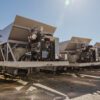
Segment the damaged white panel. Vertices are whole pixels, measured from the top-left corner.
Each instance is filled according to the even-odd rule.
[[[7,27],[0,31],[0,42],[3,43],[7,42],[8,40],[8,38],[10,34],[13,24],[8,25]]]

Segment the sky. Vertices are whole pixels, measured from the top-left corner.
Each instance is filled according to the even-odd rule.
[[[0,0],[0,29],[2,29],[12,22],[13,22],[14,19],[16,15],[24,16],[25,17],[43,22],[51,25],[56,26],[55,36],[59,38],[61,40],[59,41],[64,41],[68,40],[73,36],[84,37],[93,39],[92,43],[94,44],[96,42],[100,42],[100,0],[62,0]]]

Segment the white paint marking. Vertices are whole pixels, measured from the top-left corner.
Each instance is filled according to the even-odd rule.
[[[41,84],[37,83],[38,84],[32,84],[35,86],[46,90],[54,93],[65,97],[67,98],[64,100],[70,100],[68,96],[65,94],[51,88]]]
[[[77,97],[73,99],[70,100],[92,100],[92,94],[85,94],[87,95],[83,95],[79,97]]]
[[[86,77],[93,78],[100,79],[100,76],[96,76],[90,75],[81,74],[80,73],[81,77]]]
[[[93,95],[98,95],[98,93],[93,93]]]
[[[97,93],[100,92],[100,91],[98,91],[92,94],[90,94],[82,95],[82,96],[71,99],[72,100],[100,100],[100,95]]]
[[[25,86],[18,86],[20,87],[15,87],[16,90],[19,91]]]
[[[98,91],[96,92],[100,94],[100,91]]]
[[[17,82],[23,85],[27,85],[28,83],[28,82],[21,80],[17,80]]]
[[[3,75],[0,75],[0,79],[5,79]]]
[[[77,75],[73,74],[72,73],[72,77],[77,78]]]
[[[52,100],[61,100],[63,98],[61,97],[56,97]]]

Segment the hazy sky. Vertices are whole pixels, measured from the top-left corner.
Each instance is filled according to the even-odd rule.
[[[97,41],[98,42],[100,42],[100,5],[100,0],[68,0],[70,1],[62,0],[0,0],[0,29],[4,28],[6,26],[12,22],[13,22],[14,18],[17,15],[15,14],[19,15],[33,19],[34,19],[56,26],[57,28],[55,35],[56,36],[60,38],[60,41],[68,40],[69,39],[73,36],[84,37],[92,38],[94,40],[93,43]]]

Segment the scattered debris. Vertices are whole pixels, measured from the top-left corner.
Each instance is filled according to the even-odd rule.
[[[20,87],[15,87],[16,90],[19,91],[25,86],[18,86]]]
[[[93,78],[100,79],[100,76],[95,76],[91,75],[81,74],[81,77],[86,77]]]
[[[32,92],[33,90],[37,90],[37,88],[36,87],[30,86],[27,90],[26,92]]]

